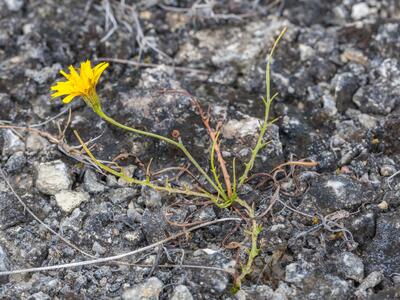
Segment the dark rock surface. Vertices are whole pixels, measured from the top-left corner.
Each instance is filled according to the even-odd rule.
[[[59,70],[88,59],[95,63],[106,57],[140,61],[140,66],[112,61],[97,86],[104,110],[121,123],[171,137],[176,132],[203,168],[209,169],[210,139],[192,102],[196,98],[209,115],[212,127],[222,124],[220,142],[230,172],[235,158],[238,177],[256,142],[264,110],[266,58],[275,38],[285,25],[288,29],[273,58],[271,88],[280,94],[271,107],[271,118],[278,118],[267,130],[265,142],[270,142],[257,157],[253,174],[258,173],[239,192],[261,215],[269,208],[271,199],[277,200],[270,211],[258,219],[264,225],[253,273],[247,277],[238,293],[232,295],[233,270],[243,264],[249,242],[242,222],[238,228],[234,222],[214,224],[129,258],[121,264],[112,263],[0,277],[0,299],[15,299],[262,299],[399,299],[399,274],[400,144],[400,6],[397,0],[374,0],[188,1],[75,1],[0,0],[0,126],[1,168],[25,204],[44,222],[82,250],[96,257],[105,257],[138,249],[187,229],[189,224],[240,215],[236,209],[219,209],[204,200],[157,192],[126,183],[112,175],[99,172],[91,163],[75,160],[80,149],[73,130],[77,130],[90,145],[97,158],[140,180],[151,174],[153,182],[164,185],[168,176],[172,187],[205,185],[203,178],[194,179],[183,171],[188,162],[181,152],[167,144],[121,130],[101,120],[79,98],[70,103],[71,117],[59,100],[50,101],[49,87],[60,79]],[[89,258],[67,245],[34,220],[0,177],[0,271],[61,264]],[[272,170],[289,160],[301,162],[286,165],[271,177]],[[158,172],[170,167],[182,167],[177,171]],[[310,160],[317,161],[318,166],[304,167]],[[198,176],[194,167],[188,170]]]

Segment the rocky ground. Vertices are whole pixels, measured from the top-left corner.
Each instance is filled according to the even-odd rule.
[[[283,167],[287,174],[276,174],[276,185],[258,175],[244,187],[241,195],[263,213],[279,186],[279,198],[272,210],[262,218],[261,251],[254,264],[254,270],[235,296],[231,291],[233,279],[230,271],[238,267],[245,257],[236,246],[248,247],[244,222],[227,222],[211,225],[158,247],[123,260],[124,264],[113,263],[0,277],[1,299],[292,299],[400,299],[400,177],[397,173],[400,167],[400,63],[400,6],[397,0],[280,0],[274,1],[238,0],[204,1],[156,1],[0,0],[0,73],[1,167],[5,174],[0,181],[0,271],[12,270],[82,261],[89,258],[67,245],[33,218],[7,185],[6,180],[37,217],[80,249],[93,256],[102,257],[132,251],[182,231],[182,227],[171,223],[190,223],[239,216],[234,209],[219,209],[200,200],[162,194],[136,186],[130,186],[110,175],[98,173],[77,151],[78,142],[72,132],[77,129],[85,140],[98,137],[92,149],[99,159],[110,161],[114,159],[133,177],[144,178],[149,160],[153,172],[168,167],[185,165],[186,161],[178,151],[165,144],[125,132],[101,121],[80,99],[71,103],[71,119],[60,100],[50,101],[49,88],[59,77],[59,70],[87,59],[94,61],[105,57],[139,61],[145,64],[140,67],[119,62],[111,63],[98,87],[106,112],[123,123],[169,136],[178,129],[184,142],[204,167],[208,165],[210,141],[186,91],[198,99],[205,108],[210,107],[213,125],[220,121],[224,123],[222,141],[226,161],[236,158],[238,166],[247,160],[257,137],[259,119],[264,115],[261,97],[264,93],[266,56],[280,30],[287,25],[288,31],[278,49],[272,65],[272,88],[280,93],[273,107],[273,115],[280,118],[268,131],[269,143],[256,162],[256,172],[268,173],[284,162],[306,159],[317,161],[319,165],[313,168]],[[181,176],[174,184],[192,183],[189,176]]]

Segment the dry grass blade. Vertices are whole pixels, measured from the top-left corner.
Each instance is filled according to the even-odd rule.
[[[240,218],[223,218],[201,224],[193,227],[174,235],[162,240],[136,250],[121,254],[107,257],[84,261],[80,261],[71,263],[49,266],[35,268],[31,268],[9,271],[4,271],[0,272],[0,276],[4,276],[8,275],[17,274],[47,271],[62,269],[67,268],[79,267],[89,265],[97,264],[115,261],[120,259],[134,255],[151,249],[170,241],[186,235],[190,232],[215,224],[224,222],[233,221],[239,222],[242,221]]]

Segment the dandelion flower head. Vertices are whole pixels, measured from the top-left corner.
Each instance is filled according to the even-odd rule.
[[[96,91],[96,86],[99,80],[101,75],[108,66],[109,64],[104,62],[99,64],[92,68],[91,63],[88,59],[86,62],[82,62],[78,71],[71,65],[69,68],[70,73],[68,74],[62,70],[60,72],[68,81],[60,81],[51,87],[51,90],[55,92],[51,96],[53,99],[62,96],[66,96],[62,101],[66,104],[72,101],[76,97],[81,96],[85,101],[89,105],[93,108],[100,105],[98,97]]]

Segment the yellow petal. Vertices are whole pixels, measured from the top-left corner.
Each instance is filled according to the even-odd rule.
[[[96,85],[101,75],[104,71],[109,65],[109,63],[104,62],[99,64],[94,68],[94,84]]]
[[[71,94],[69,95],[63,99],[63,103],[67,104],[68,103],[72,101],[77,95]]]
[[[70,77],[70,74],[65,73],[62,69],[60,72],[68,81]]]

